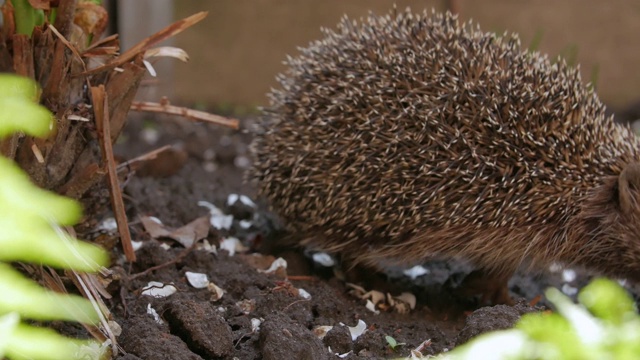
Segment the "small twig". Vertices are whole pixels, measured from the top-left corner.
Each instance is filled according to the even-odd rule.
[[[106,37],[95,42],[89,46],[83,51],[83,55],[88,52],[91,52],[96,49],[103,46],[104,45],[113,42],[119,38],[119,34],[113,34],[111,35]]]
[[[103,327],[85,325],[85,328],[91,333],[93,337],[103,342],[108,338],[111,340],[111,346],[114,357],[118,354],[118,350],[116,337],[112,330],[108,320],[112,316],[101,296],[104,289],[100,290],[97,286],[99,283],[93,274],[78,273],[67,269],[66,273],[85,298],[89,300],[94,308],[99,317],[99,321]]]
[[[287,310],[292,306],[298,303],[303,302],[307,302],[311,300],[307,299],[302,299],[293,302],[286,306],[282,311],[286,311]]]
[[[207,16],[208,12],[200,12],[198,13],[176,22],[166,27],[153,35],[146,38],[108,63],[104,65],[84,72],[78,75],[89,75],[109,70],[122,65],[133,59],[139,54],[144,52],[152,46],[169,38],[181,32],[187,28],[195,24],[203,19]]]
[[[288,280],[293,281],[316,281],[317,279],[317,278],[313,276],[303,275],[288,275],[287,278]]]
[[[196,248],[197,240],[192,245],[184,250],[180,253],[173,259],[165,263],[148,268],[143,271],[129,276],[128,279],[130,281],[142,276],[146,275],[152,272],[177,263],[183,259],[187,255]]]
[[[147,102],[138,102],[134,101],[131,106],[131,110],[136,111],[143,111],[178,115],[191,120],[207,122],[229,127],[237,130],[239,126],[239,122],[237,119],[229,118],[183,107],[171,105],[165,98],[161,103]]]
[[[53,25],[49,25],[50,30],[54,33],[65,46],[73,53],[83,66],[86,70],[86,65],[82,60],[82,58],[75,46],[72,45]]]
[[[135,170],[137,164],[155,159],[159,154],[172,148],[172,145],[167,145],[151,151],[135,158],[129,160],[125,162],[121,163],[117,166],[117,171],[121,171],[126,168],[131,168]]]
[[[91,91],[95,114],[94,113],[104,159],[107,169],[107,174],[110,191],[111,200],[116,219],[124,253],[128,261],[132,262],[136,260],[135,252],[133,248],[121,191],[119,185],[112,144],[109,117],[109,109],[104,84],[97,87],[91,87]]]
[[[533,298],[529,303],[529,306],[532,307],[536,306],[542,299],[542,296],[543,295],[539,294]]]

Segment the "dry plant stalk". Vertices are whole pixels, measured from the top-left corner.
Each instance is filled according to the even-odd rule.
[[[147,102],[140,102],[134,101],[130,110],[163,113],[173,115],[178,115],[190,120],[206,122],[229,127],[233,129],[239,129],[239,122],[237,119],[229,118],[192,109],[171,105],[166,98],[159,103]]]

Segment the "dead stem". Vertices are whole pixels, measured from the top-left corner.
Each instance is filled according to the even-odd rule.
[[[129,276],[127,280],[130,281],[142,276],[146,275],[156,270],[158,270],[173,264],[175,264],[182,260],[184,257],[194,250],[198,241],[194,241],[192,245],[184,250],[173,259],[167,262],[148,268],[143,271]]]
[[[205,112],[172,105],[171,106],[166,98],[161,103],[147,102],[138,102],[134,101],[131,106],[131,110],[136,111],[143,111],[178,115],[190,120],[201,121],[229,127],[235,129],[239,129],[239,122],[237,119],[229,118]]]
[[[126,213],[117,175],[116,164],[113,151],[110,128],[108,100],[104,85],[91,88],[91,93],[95,110],[96,124],[103,155],[103,160],[106,164],[107,168],[107,176],[110,189],[111,200],[118,228],[124,253],[128,261],[132,262],[136,261],[136,256],[131,241],[131,235],[129,229]]]

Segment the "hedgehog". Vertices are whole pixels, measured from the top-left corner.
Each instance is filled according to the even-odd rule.
[[[303,235],[300,245],[337,254],[351,263],[379,268],[379,263],[409,265],[437,258],[466,260],[476,268],[475,277],[481,279],[483,299],[495,303],[512,303],[505,284],[518,268],[542,270],[554,263],[583,267],[603,275],[640,281],[640,183],[639,142],[629,126],[615,123],[590,85],[582,83],[578,68],[534,51],[522,50],[517,34],[505,33],[500,36],[483,31],[471,21],[462,23],[451,13],[399,11],[394,9],[381,17],[371,14],[357,22],[343,16],[336,30],[322,29],[324,37],[286,59],[287,70],[277,77],[280,87],[272,89],[252,144],[253,164],[247,175],[291,230]]]

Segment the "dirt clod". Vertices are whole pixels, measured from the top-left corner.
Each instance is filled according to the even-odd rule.
[[[164,315],[171,328],[171,332],[175,334],[182,334],[183,339],[190,349],[206,358],[215,357],[222,357],[231,354],[233,349],[232,332],[230,327],[218,312],[209,303],[186,300],[188,301],[173,302],[169,305]]]
[[[324,336],[323,341],[324,345],[330,348],[332,352],[336,353],[341,354],[347,353],[353,349],[353,343],[349,329],[345,326],[335,326]]]
[[[143,316],[138,316],[130,319],[122,324],[123,332],[119,339],[120,345],[128,352],[142,359],[171,360],[200,360],[204,358],[192,352],[181,338],[161,330],[159,325],[153,322],[151,318],[147,318]]]
[[[456,338],[456,345],[460,345],[481,334],[490,331],[507,329],[513,327],[523,314],[536,311],[536,309],[519,302],[514,306],[498,305],[490,307],[484,307],[477,310],[470,314],[465,321],[465,325]]]
[[[263,345],[263,359],[268,360],[295,359],[321,360],[329,358],[328,353],[320,340],[308,329],[291,320],[287,317],[279,314],[274,314],[266,318],[261,329],[260,337],[260,341]]]

